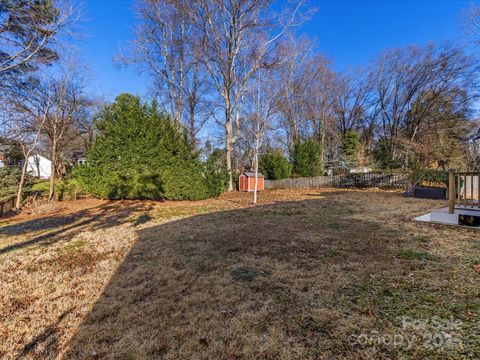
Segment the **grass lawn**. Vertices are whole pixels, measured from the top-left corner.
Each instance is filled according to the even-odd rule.
[[[0,226],[0,358],[157,359],[303,359],[480,358],[480,230],[415,223],[412,218],[440,206],[442,202],[403,198],[399,193],[325,190],[278,190],[261,193],[259,206],[251,207],[251,194],[228,194],[218,199],[195,202],[112,202],[89,200],[62,203],[38,212],[6,219]]]

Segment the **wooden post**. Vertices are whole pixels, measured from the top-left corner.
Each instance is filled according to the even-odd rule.
[[[455,204],[455,170],[453,169],[449,169],[449,189],[448,193],[449,207],[449,214],[454,214]]]

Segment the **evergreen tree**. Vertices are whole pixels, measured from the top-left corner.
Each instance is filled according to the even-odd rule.
[[[185,135],[179,132],[170,117],[158,111],[156,103],[142,104],[139,98],[128,94],[119,95],[113,104],[105,108],[98,124],[100,134],[87,154],[87,164],[78,167],[77,174],[83,187],[94,196],[111,199],[188,199],[193,200],[208,197],[208,190],[202,171],[202,166]]]
[[[205,164],[205,177],[207,188],[208,188],[209,196],[213,197],[217,197],[223,193],[227,189],[228,176],[226,162],[226,158],[225,151],[220,149],[216,149],[212,151]]]
[[[280,149],[270,149],[266,154],[262,154],[259,159],[259,169],[262,174],[268,179],[274,180],[279,179],[287,178],[291,176],[292,172],[292,165],[284,155]]]
[[[347,131],[344,135],[342,141],[340,156],[340,160],[344,162],[347,166],[352,167],[356,167],[358,164],[362,146],[361,145],[360,137],[357,131]]]
[[[38,70],[40,66],[50,64],[56,61],[58,57],[56,46],[56,39],[57,33],[70,23],[73,8],[66,6],[61,6],[56,2],[49,0],[0,0],[0,88],[4,89],[8,87],[17,85],[23,76]]]
[[[292,170],[294,175],[302,177],[311,177],[323,175],[322,146],[311,138],[303,142],[299,140],[295,143],[290,155],[293,167]]]

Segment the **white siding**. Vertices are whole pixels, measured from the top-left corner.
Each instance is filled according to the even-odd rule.
[[[28,172],[32,175],[39,178],[46,179],[50,177],[51,173],[51,161],[40,155],[36,154],[28,157]]]

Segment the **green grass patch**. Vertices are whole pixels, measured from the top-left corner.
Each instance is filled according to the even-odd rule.
[[[472,259],[471,263],[473,264],[471,265],[480,265],[480,258],[474,258],[476,259]]]
[[[430,238],[423,236],[418,236],[414,238],[415,241],[421,243],[428,243],[432,240]]]
[[[434,256],[426,252],[420,252],[412,250],[399,250],[401,251],[397,252],[397,257],[407,260],[415,261],[416,260],[424,261],[425,260],[436,260],[438,259]]]
[[[338,223],[330,223],[326,226],[328,226],[328,228],[335,230],[341,229],[342,227],[342,225]]]
[[[81,240],[80,239],[68,243],[59,249],[60,252],[64,254],[73,253],[83,248],[86,244],[87,243],[83,240]]]
[[[258,272],[256,269],[249,267],[239,267],[234,269],[230,271],[230,273],[232,277],[235,281],[247,282],[252,281],[258,276]]]

